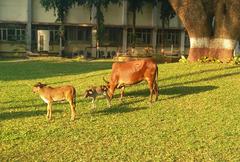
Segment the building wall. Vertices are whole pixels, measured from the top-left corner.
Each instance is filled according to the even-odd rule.
[[[90,9],[86,7],[78,6],[77,7],[71,8],[66,18],[66,23],[74,24],[78,24],[82,25],[89,24],[91,23],[90,16]]]
[[[67,51],[71,53],[72,52],[73,53],[86,50],[87,49],[91,50],[90,49],[90,44],[86,43],[82,43],[70,41],[66,44],[68,44],[66,48]]]
[[[40,1],[41,0],[32,0],[32,22],[35,23],[55,23],[55,22],[57,18],[58,17],[54,16],[54,10],[52,9],[48,11],[47,11],[41,6]]]
[[[123,7],[122,5],[114,4],[116,5],[112,4],[110,5],[109,5],[107,9],[103,9],[104,18],[105,22],[103,22],[107,25],[122,25],[123,23],[123,18],[122,20],[123,12]]]
[[[25,42],[8,42],[4,41],[6,42],[0,42],[0,51],[7,52],[25,52],[26,46]]]
[[[17,22],[26,22],[27,20],[27,0],[0,0],[0,21]]]
[[[142,10],[142,12],[138,12],[136,15],[136,26],[148,27],[152,27],[152,9],[153,9],[152,5],[148,4],[144,6]],[[128,25],[132,25],[132,21],[133,15],[131,12],[128,12]]]
[[[179,29],[183,28],[179,19],[176,15],[175,17],[169,20],[169,24],[165,24],[165,28],[176,28],[174,29],[179,28],[181,28]],[[160,27],[162,27],[162,22],[160,19],[158,22],[158,27],[162,28]]]

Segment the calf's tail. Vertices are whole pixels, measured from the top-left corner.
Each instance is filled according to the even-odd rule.
[[[76,107],[76,90],[77,89],[73,88],[73,103]]]

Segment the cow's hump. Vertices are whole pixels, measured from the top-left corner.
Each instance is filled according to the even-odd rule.
[[[136,63],[135,61],[133,65],[134,71],[136,71],[137,72],[142,70],[144,65],[144,61],[136,61]]]

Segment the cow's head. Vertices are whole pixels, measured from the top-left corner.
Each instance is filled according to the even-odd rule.
[[[108,89],[108,85],[101,85],[100,87],[102,92],[103,92],[104,95],[107,95],[109,87]]]
[[[114,86],[114,84],[108,81],[103,77],[103,79],[106,84],[107,89],[107,93],[110,99],[112,99],[114,91],[115,91],[116,86]]]

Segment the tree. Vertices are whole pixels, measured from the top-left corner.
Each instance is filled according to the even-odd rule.
[[[175,12],[172,8],[168,1],[169,0],[128,0],[128,10],[133,13],[132,24],[132,39],[133,37],[132,47],[135,48],[136,44],[136,14],[137,12],[141,12],[144,5],[148,3],[152,4],[153,6],[157,6],[159,2],[161,3],[160,18],[161,20],[162,18],[162,25],[164,29],[164,27],[166,22],[170,22],[168,21],[175,16]]]
[[[164,47],[164,33],[165,25],[166,23],[169,27],[169,23],[170,19],[174,18],[176,15],[175,11],[173,9],[168,0],[155,0],[154,2],[153,0],[153,5],[156,6],[158,6],[156,5],[160,2],[161,3],[160,14],[160,18],[162,21],[161,36],[162,43],[161,45],[163,49]]]
[[[240,9],[240,0],[183,0],[168,0],[177,14],[181,20],[189,35],[190,39],[190,48],[188,60],[192,62],[199,60],[203,57],[207,57],[211,59],[217,59],[223,62],[227,62],[231,60],[233,56],[233,52],[240,35]]]
[[[40,0],[41,5],[45,8],[46,11],[50,11],[48,10],[53,9],[54,11],[54,15],[57,16],[56,22],[60,22],[59,33],[60,43],[59,41],[60,46],[60,50],[59,53],[61,57],[62,55],[62,50],[64,46],[64,21],[67,14],[69,10],[74,4],[74,0]]]
[[[135,48],[136,44],[136,16],[137,12],[143,11],[142,10],[143,6],[147,3],[145,2],[150,2],[147,0],[128,0],[128,10],[133,13],[132,22],[132,47]]]
[[[164,29],[164,27],[166,22],[169,23],[169,20],[175,17],[176,14],[169,2],[168,0],[156,0],[161,3],[160,18],[162,21],[162,25]],[[157,5],[157,3],[153,3],[156,5]]]
[[[107,8],[109,4],[114,4],[119,3],[122,1],[120,0],[74,0],[80,5],[84,5],[88,7],[91,11],[92,10],[94,6],[96,9],[96,14],[94,18],[96,19],[96,23],[97,23],[96,27],[97,31],[97,42],[98,42],[100,46],[102,43],[104,31],[104,16],[102,10],[104,7],[105,9]]]

